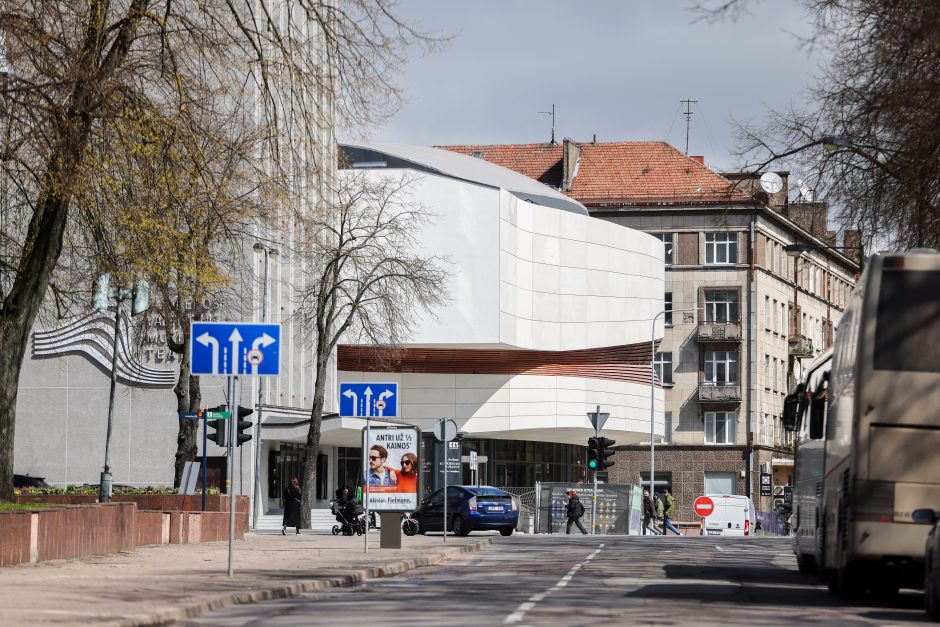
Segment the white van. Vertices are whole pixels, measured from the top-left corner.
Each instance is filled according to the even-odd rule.
[[[704,519],[704,535],[720,535],[749,536],[755,532],[756,515],[754,505],[749,497],[737,495],[717,495],[711,494],[706,496],[714,502],[714,511]]]

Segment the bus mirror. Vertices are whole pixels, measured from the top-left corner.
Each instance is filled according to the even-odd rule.
[[[785,396],[782,420],[783,428],[788,431],[795,431],[797,427],[797,413],[799,402],[799,395],[796,393]]]

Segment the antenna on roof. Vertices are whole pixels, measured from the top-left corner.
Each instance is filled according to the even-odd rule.
[[[680,103],[686,104],[686,110],[684,113],[686,117],[686,123],[687,127],[686,132],[686,137],[685,154],[688,155],[689,151],[689,134],[691,122],[691,118],[693,114],[691,110],[691,104],[699,102],[696,99],[688,98],[680,100]]]
[[[555,143],[555,106],[553,103],[551,112],[546,111],[542,111],[537,113],[549,115],[551,116],[551,138],[550,143],[554,145]]]

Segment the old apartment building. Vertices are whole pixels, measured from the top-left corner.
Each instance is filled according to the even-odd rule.
[[[656,443],[655,487],[671,486],[680,506],[679,519],[692,519],[691,502],[704,493],[751,494],[762,512],[773,509],[774,491],[779,499],[792,474],[792,454],[780,421],[784,396],[800,369],[829,346],[859,269],[858,233],[847,232],[838,246],[835,234],[827,229],[826,204],[791,200],[787,172],[767,173],[762,176],[721,175],[706,167],[702,157],[688,157],[665,142],[577,143],[566,139],[562,144],[477,145],[444,147],[516,170],[566,194],[582,203],[594,217],[653,234],[665,241],[665,289],[662,306],[665,329],[655,357],[655,368],[665,396],[664,413],[653,418],[663,422],[664,441]],[[649,484],[650,446],[647,442],[619,443],[610,482]],[[760,473],[771,475],[769,489],[771,496],[761,497]]]

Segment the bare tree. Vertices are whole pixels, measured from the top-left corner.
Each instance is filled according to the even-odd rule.
[[[303,525],[309,527],[312,506],[315,498],[316,473],[329,362],[339,341],[363,341],[380,346],[395,347],[410,334],[417,310],[432,312],[434,307],[446,301],[446,259],[420,256],[416,234],[433,217],[425,208],[415,203],[410,194],[411,180],[407,177],[395,178],[380,174],[346,170],[338,177],[337,186],[315,214],[303,223],[304,240],[307,246],[304,261],[309,268],[310,284],[304,287],[301,296],[301,315],[314,331],[316,368],[313,403],[306,445],[303,472]]]
[[[837,219],[847,228],[861,229],[868,241],[877,236],[882,244],[901,249],[913,246],[940,247],[940,72],[940,4],[915,0],[804,0],[807,12],[814,21],[814,32],[802,44],[812,46],[829,59],[802,107],[770,112],[763,124],[741,124],[741,153],[747,169],[760,169],[774,162],[788,164],[790,169],[807,173],[802,177],[837,208]],[[748,0],[730,0],[703,5],[708,18],[723,18],[747,8]]]
[[[291,2],[152,0],[0,0],[0,177],[4,208],[0,231],[0,300],[0,499],[12,499],[17,383],[30,331],[43,306],[61,255],[74,240],[66,234],[79,227],[73,207],[102,176],[101,165],[109,163],[109,134],[124,129],[131,137],[143,114],[178,120],[178,127],[198,136],[204,133],[205,114],[229,115],[245,89],[253,94],[256,125],[265,132],[265,149],[249,157],[292,189],[291,207],[304,205],[296,199],[315,190],[322,171],[331,172],[335,159],[329,139],[335,115],[352,124],[373,122],[399,98],[393,80],[404,51],[412,41],[434,43],[395,19],[392,0],[295,0]]]

